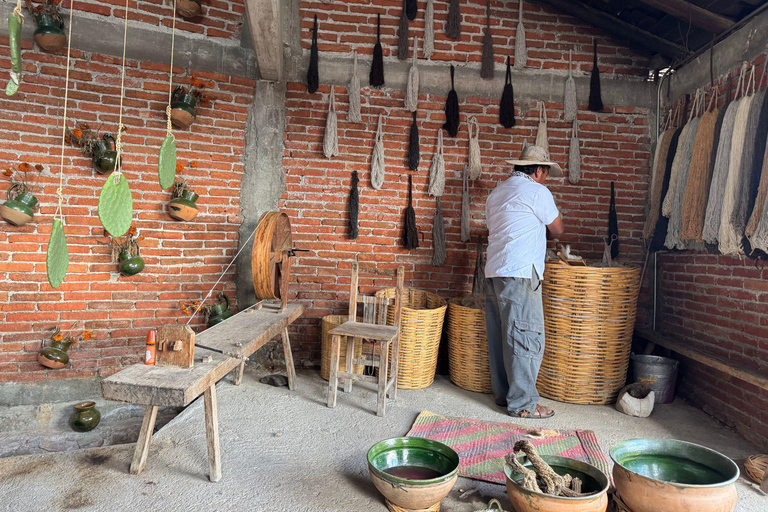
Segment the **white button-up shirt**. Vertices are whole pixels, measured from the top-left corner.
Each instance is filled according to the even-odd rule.
[[[543,277],[546,253],[546,226],[555,221],[559,214],[552,195],[548,188],[522,173],[514,172],[511,177],[498,185],[488,196],[486,206],[486,221],[489,232],[487,252],[486,277],[509,277],[532,278],[532,266],[540,278]]]

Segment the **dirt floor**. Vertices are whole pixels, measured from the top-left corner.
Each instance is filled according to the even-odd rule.
[[[209,483],[202,401],[196,401],[155,435],[145,471],[137,477],[127,474],[134,445],[118,445],[65,453],[37,455],[0,459],[0,509],[17,512],[59,510],[106,511],[134,510],[308,512],[387,511],[382,498],[369,480],[365,454],[370,446],[380,440],[405,434],[420,411],[427,409],[442,414],[498,421],[512,421],[493,401],[492,397],[459,389],[443,376],[425,390],[400,392],[383,419],[375,415],[375,393],[359,387],[350,394],[339,393],[337,408],[329,410],[325,405],[327,383],[320,378],[318,371],[299,371],[297,391],[271,387],[258,383],[259,371],[247,369],[242,386],[234,387],[226,378],[218,387],[221,446],[223,453],[223,479],[218,483]],[[514,422],[559,428],[594,430],[606,454],[614,443],[628,438],[657,437],[682,439],[712,447],[740,463],[756,450],[736,434],[697,409],[682,402],[657,407],[650,418],[638,419],[623,415],[610,406],[579,406],[543,401],[556,409],[556,416],[549,421],[518,420]],[[443,512],[468,512],[483,509],[491,498],[498,498],[511,511],[504,486],[460,478],[452,493],[443,501]],[[768,498],[742,477],[738,482],[739,503],[737,511],[768,511]]]

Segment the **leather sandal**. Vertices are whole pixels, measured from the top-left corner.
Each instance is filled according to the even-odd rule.
[[[545,419],[553,417],[556,414],[553,410],[547,407],[537,404],[534,412],[532,413],[526,410],[522,410],[515,413],[510,412],[509,415],[515,417],[526,419]]]

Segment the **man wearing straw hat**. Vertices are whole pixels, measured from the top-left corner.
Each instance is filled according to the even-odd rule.
[[[533,144],[524,148],[519,159],[507,161],[515,167],[512,175],[489,194],[486,206],[486,220],[489,234],[485,272],[487,280],[486,321],[492,386],[497,404],[507,408],[509,416],[539,419],[553,417],[554,411],[538,404],[539,395],[536,389],[536,382],[544,350],[544,320],[541,289],[541,278],[544,272],[547,231],[554,237],[564,232],[563,223],[551,193],[543,184],[548,176],[562,177],[562,169],[558,164],[551,161],[547,150]]]

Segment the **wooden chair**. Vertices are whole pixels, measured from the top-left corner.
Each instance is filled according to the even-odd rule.
[[[378,269],[374,267],[360,267],[356,262],[352,264],[349,311],[350,320],[328,332],[332,337],[328,399],[328,407],[335,407],[339,378],[343,379],[343,392],[351,392],[353,381],[375,382],[378,386],[377,401],[377,416],[385,416],[385,398],[396,399],[399,353],[399,330],[404,282],[404,268],[401,264],[397,269]],[[396,279],[396,293],[394,299],[384,297],[366,296],[358,294],[358,279],[359,275],[392,277]],[[375,344],[371,359],[354,359],[354,344],[368,342]],[[352,372],[353,365],[364,365],[378,367],[378,376],[359,375]],[[345,372],[338,372],[340,357],[340,344],[342,336],[347,336],[345,367]],[[394,307],[394,326],[386,326],[389,307]],[[362,322],[358,322],[358,301],[363,304]],[[391,364],[388,364],[390,349],[392,353]],[[375,347],[379,348],[377,359]]]

